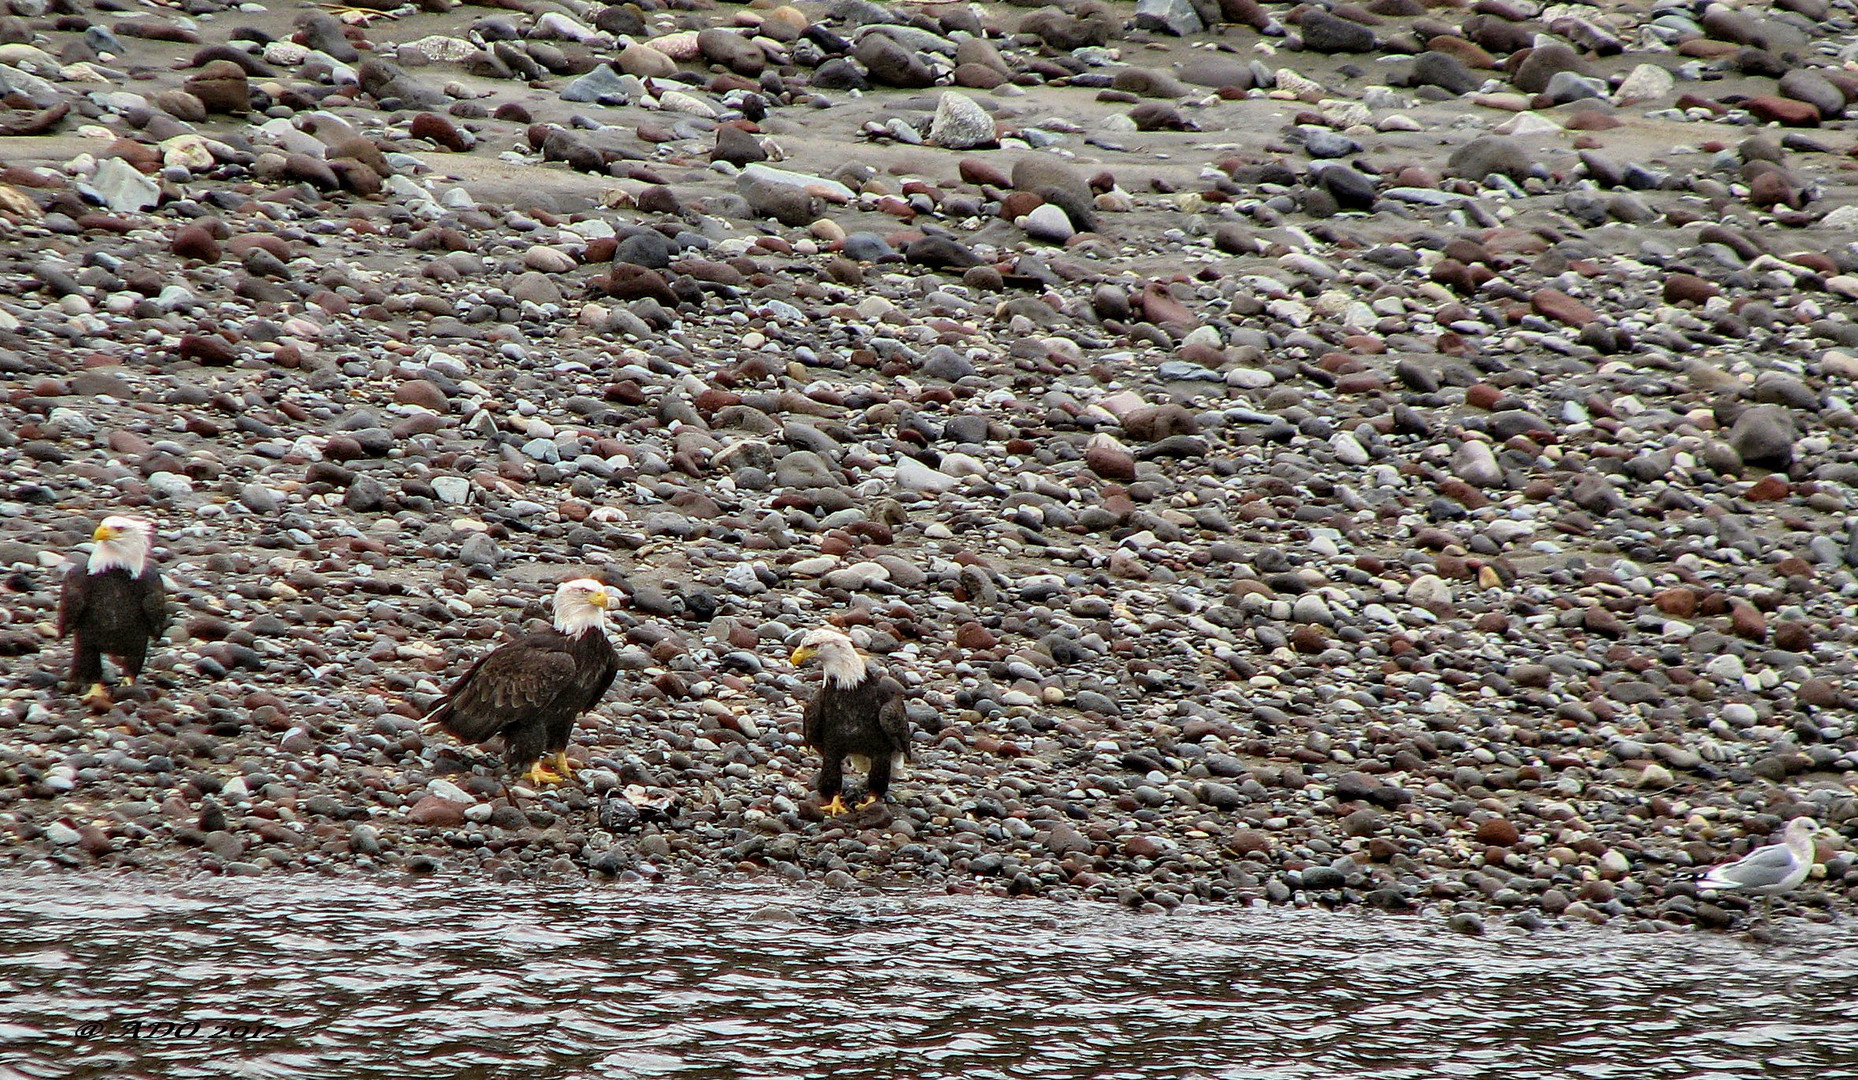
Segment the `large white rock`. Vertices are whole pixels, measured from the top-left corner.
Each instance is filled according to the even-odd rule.
[[[444,779],[436,778],[429,781],[428,786],[429,793],[447,801],[463,805],[468,805],[476,802],[476,798],[454,784]]]
[[[1021,227],[1031,239],[1048,243],[1061,244],[1073,236],[1075,231],[1066,213],[1060,208],[1047,202],[1035,208],[1018,220]]]
[[[16,95],[27,99],[33,108],[42,109],[50,108],[62,98],[55,86],[45,79],[13,66],[0,63],[0,96]]]
[[[189,133],[168,138],[159,144],[163,155],[163,165],[170,167],[183,167],[192,172],[204,172],[214,167],[215,159],[204,137],[197,134]]]
[[[898,487],[907,490],[930,493],[943,493],[954,489],[960,483],[957,479],[906,456],[899,458],[896,470]]]
[[[1412,603],[1423,606],[1452,602],[1452,595],[1450,585],[1437,575],[1427,574],[1417,577],[1407,588],[1407,599]]]
[[[932,141],[943,148],[966,149],[996,144],[994,121],[983,107],[966,95],[953,91],[942,93],[929,132]]]
[[[1489,444],[1479,440],[1466,440],[1452,456],[1451,465],[1453,473],[1465,482],[1478,487],[1493,487],[1503,482],[1504,475]]]
[[[442,476],[433,479],[430,484],[442,502],[451,505],[462,505],[469,501],[471,492],[471,483],[466,477]]]
[[[743,168],[741,176],[748,181],[758,180],[803,188],[833,200],[843,202],[850,202],[855,196],[851,189],[840,182],[816,176],[775,168],[756,162]]]
[[[1663,67],[1647,63],[1637,65],[1623,80],[1614,94],[1614,101],[1618,104],[1660,100],[1675,90],[1675,77]]]
[[[82,188],[92,194],[110,210],[117,213],[136,212],[156,205],[160,198],[160,188],[157,182],[120,158],[106,158],[99,163],[96,173]]]

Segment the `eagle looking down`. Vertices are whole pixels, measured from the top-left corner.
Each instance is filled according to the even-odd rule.
[[[572,775],[566,751],[577,716],[593,708],[608,691],[618,671],[618,656],[606,634],[606,612],[612,596],[598,580],[580,578],[559,585],[553,597],[553,628],[526,635],[491,652],[473,664],[425,719],[466,742],[484,742],[501,735],[506,759],[513,766],[532,763],[524,778],[533,783],[557,783]],[[554,770],[544,767],[543,758],[552,752]]]

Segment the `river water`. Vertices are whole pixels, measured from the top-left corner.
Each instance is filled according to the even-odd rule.
[[[305,877],[161,882],[78,876],[0,877],[0,1078],[470,1078],[1090,1078],[1438,1078],[1747,1080],[1752,1077],[1858,1078],[1858,928],[1781,920],[1774,945],[1703,934],[1623,934],[1606,928],[1457,936],[1436,919],[1259,908],[1140,916],[1105,906],[907,896],[872,899],[773,889],[603,885],[548,889],[436,880],[366,882]]]

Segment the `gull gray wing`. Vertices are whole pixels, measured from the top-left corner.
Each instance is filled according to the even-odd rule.
[[[1798,869],[1799,862],[1785,845],[1769,845],[1757,849],[1742,859],[1713,870],[1706,880],[1742,888],[1757,888],[1779,884]]]

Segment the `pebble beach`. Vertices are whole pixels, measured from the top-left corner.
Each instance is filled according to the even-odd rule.
[[[1149,912],[1248,902],[1431,913],[1469,934],[1491,925],[1725,929],[1749,924],[1752,900],[1698,891],[1695,873],[1770,842],[1793,816],[1819,821],[1818,868],[1776,912],[1828,922],[1858,912],[1858,322],[1858,10],[1848,3],[1266,3],[1220,0],[1021,5],[526,1],[337,12],[309,4],[0,0],[0,583],[0,867],[168,875],[463,875],[475,880],[741,882],[1099,900]],[[554,584],[581,575],[615,587],[619,680],[574,735],[572,783],[527,787],[496,751],[423,730],[418,719],[476,656],[543,620]],[[62,570],[111,512],[151,517],[175,618],[142,683],[96,713],[61,685],[71,653],[53,629]],[[810,681],[787,662],[800,634],[831,621],[910,688],[914,748],[886,806],[823,817],[798,725]]]

